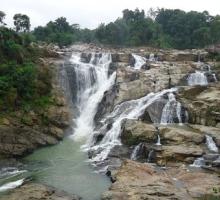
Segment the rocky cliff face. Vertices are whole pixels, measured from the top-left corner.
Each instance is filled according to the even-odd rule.
[[[43,67],[45,68],[49,67],[53,68],[54,75],[52,84],[53,86],[51,99],[52,103],[51,103],[44,108],[42,108],[28,112],[24,110],[19,110],[12,113],[4,114],[1,116],[0,123],[0,158],[20,157],[26,154],[31,152],[35,149],[43,146],[57,144],[64,136],[64,131],[70,124],[70,114],[66,100],[62,91],[58,84],[57,75],[58,69],[61,63],[56,61],[48,61],[44,59],[44,63]]]

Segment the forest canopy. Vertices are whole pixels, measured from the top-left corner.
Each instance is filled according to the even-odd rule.
[[[122,13],[122,17],[118,18],[113,22],[106,24],[102,23],[95,29],[91,30],[86,28],[84,29],[80,28],[79,24],[70,24],[65,17],[60,17],[54,21],[50,21],[44,26],[37,26],[33,31],[29,31],[31,26],[29,16],[17,13],[14,17],[14,30],[20,34],[28,33],[29,40],[37,42],[40,41],[48,43],[55,43],[61,47],[70,45],[76,42],[97,43],[118,46],[149,46],[161,48],[174,48],[179,49],[202,48],[208,45],[220,43],[220,15],[212,16],[206,11],[202,12],[193,11],[187,12],[177,9],[165,9],[163,8],[154,10],[150,9],[146,14],[144,10],[135,9],[135,10],[124,9]],[[1,11],[0,14],[0,23],[4,26],[4,22],[5,13]]]

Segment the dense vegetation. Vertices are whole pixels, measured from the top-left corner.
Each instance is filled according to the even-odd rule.
[[[95,30],[95,36],[99,42],[107,44],[126,45],[147,45],[165,48],[175,48],[179,49],[194,48],[198,48],[203,47],[207,45],[219,43],[220,41],[220,16],[210,16],[207,11],[202,12],[202,13],[194,11],[189,12],[185,12],[181,10],[161,9],[151,12],[150,15],[146,16],[144,11],[136,9],[135,11],[127,10],[127,9],[123,11],[123,17],[118,19],[114,22],[106,25],[102,24]]]
[[[31,35],[28,31],[30,27],[29,19],[24,15],[15,15],[15,31],[7,28],[3,26],[0,27],[0,112],[5,111],[10,111],[22,108],[26,108],[36,106],[43,100],[47,99],[51,89],[51,77],[49,72],[46,68],[42,71],[41,67],[37,66],[36,59],[39,55],[39,50],[31,44],[32,39]],[[3,11],[0,15],[2,18],[0,17],[0,23],[4,25],[3,18],[4,14]],[[18,17],[21,16],[21,19]]]
[[[94,30],[82,29],[77,24],[71,25],[62,17],[53,22],[49,22],[45,27],[40,26],[34,29],[33,33],[38,40],[57,43],[61,46],[71,44],[77,41],[92,42],[113,45],[136,46],[146,45],[163,48],[175,48],[179,49],[194,48],[200,48],[212,44],[220,43],[220,16],[211,16],[207,11],[201,12],[192,11],[187,12],[177,9],[174,10],[170,9],[165,9],[151,10],[147,16],[143,10],[137,9],[133,11],[127,9],[123,11],[123,16],[115,21],[108,24],[102,24]]]

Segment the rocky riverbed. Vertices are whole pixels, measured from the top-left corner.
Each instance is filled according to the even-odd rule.
[[[95,170],[108,175],[113,183],[109,190],[103,193],[101,199],[156,199],[219,199],[220,180],[219,176],[220,158],[219,152],[220,144],[220,86],[218,81],[220,76],[220,64],[209,58],[209,53],[205,50],[162,50],[144,47],[136,48],[116,48],[92,45],[85,45],[79,44],[63,50],[55,49],[53,51],[69,55],[71,59],[58,63],[62,65],[62,71],[58,70],[66,96],[62,96],[60,92],[55,92],[56,104],[48,109],[45,114],[49,123],[47,126],[41,126],[36,123],[36,113],[29,113],[26,125],[21,125],[13,119],[5,118],[0,127],[2,138],[0,148],[1,155],[5,157],[13,156],[17,157],[31,151],[37,147],[56,143],[65,136],[63,129],[69,126],[69,111],[74,110],[73,139],[83,144],[83,148],[88,154],[89,161]],[[29,197],[29,184],[14,191],[8,199],[14,199],[13,195],[19,194],[27,188],[27,200]],[[71,103],[72,107],[67,109],[67,98]],[[66,199],[71,198],[64,195],[59,199]],[[58,197],[50,197],[50,191],[46,199]],[[36,186],[41,187],[46,191],[45,186]],[[101,71],[103,67],[108,70]],[[47,61],[41,60],[42,64]]]
[[[111,172],[107,172],[114,183],[108,192],[104,193],[102,199],[189,199],[200,198],[204,199],[219,198],[219,193],[215,190],[219,190],[219,136],[220,132],[219,123],[219,84],[218,80],[219,74],[219,64],[210,59],[207,50],[187,50],[183,51],[171,50],[167,51],[148,48],[124,49],[115,49],[90,46],[84,46],[81,57],[83,61],[89,63],[91,58],[91,52],[111,52],[112,60],[109,73],[116,71],[115,84],[104,95],[95,117],[96,122],[99,126],[100,120],[107,124],[107,128],[97,128],[95,136],[96,144],[93,149],[101,149],[108,137],[104,134],[113,134],[113,129],[116,125],[114,120],[122,120],[115,115],[122,115],[120,109],[129,109],[124,114],[123,120],[120,125],[119,143],[114,144],[106,158],[96,150],[89,151],[89,157],[96,162],[100,159],[105,162]],[[129,108],[135,101],[142,103],[140,99],[153,92],[159,95],[146,106],[143,112],[137,115],[131,115]],[[160,92],[169,88],[176,88],[176,91],[166,92],[160,96]],[[129,160],[123,161],[125,157],[135,160],[135,163]],[[104,164],[95,163],[99,167]],[[122,166],[118,168],[121,162]]]

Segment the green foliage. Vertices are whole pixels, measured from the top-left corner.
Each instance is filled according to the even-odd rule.
[[[62,17],[61,17],[52,22],[52,21],[48,23],[45,27],[40,26],[34,29],[33,33],[37,40],[46,42],[51,43],[57,43],[60,47],[69,45],[75,42],[79,36],[79,28],[77,24],[73,25],[70,25],[66,20],[66,18]]]
[[[2,105],[4,106],[8,106],[8,104],[12,106],[16,106],[16,103],[20,103],[21,100],[30,100],[34,94],[35,76],[35,68],[33,64],[27,63],[26,63],[22,65],[18,65],[14,63],[7,63],[9,64],[4,64],[0,66],[0,98],[3,99],[6,105]]]
[[[45,107],[45,105],[50,103],[49,98],[52,86],[51,83],[52,75],[49,67],[36,66],[33,62],[39,57],[40,53],[38,48],[33,45],[30,45],[34,39],[32,34],[27,32],[21,33],[17,33],[13,30],[5,27],[0,27],[0,82],[0,111],[10,111],[21,108],[24,110],[28,110],[32,109],[36,107]]]
[[[95,31],[95,36],[98,41],[105,44],[124,45],[130,45],[134,46],[147,45],[159,47],[164,48],[175,48],[179,49],[194,48],[200,48],[210,44],[214,44],[220,42],[220,16],[211,17],[207,11],[201,12],[203,13],[193,11],[187,12],[177,9],[160,9],[155,11],[151,9],[148,16],[146,16],[143,10],[137,9],[133,11],[127,9],[123,11],[123,17],[118,19],[114,22],[106,25],[102,23]]]
[[[28,16],[23,14],[15,14],[13,18],[14,19],[14,23],[16,32],[26,32],[30,30],[30,20]]]

